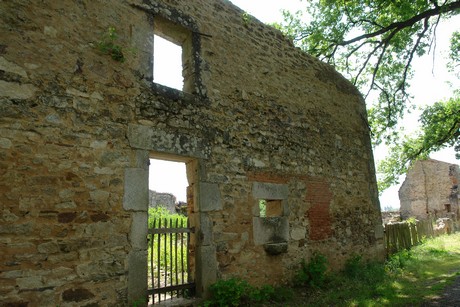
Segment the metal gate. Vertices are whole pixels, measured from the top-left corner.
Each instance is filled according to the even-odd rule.
[[[149,302],[153,304],[161,302],[163,300],[172,299],[178,297],[189,297],[194,295],[195,284],[192,278],[190,270],[189,252],[190,244],[190,233],[194,233],[194,228],[190,228],[188,219],[172,219],[158,218],[153,221],[153,226],[148,231],[149,249],[148,253],[149,279],[148,290]]]

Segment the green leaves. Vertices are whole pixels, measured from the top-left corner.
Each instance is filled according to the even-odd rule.
[[[251,285],[245,280],[238,278],[228,278],[230,279],[220,280],[213,284],[209,287],[211,294],[211,299],[203,303],[203,306],[243,306],[266,305],[263,303],[272,302],[281,302],[285,303],[292,299],[293,294],[290,289],[282,287],[275,287],[268,285],[264,285],[260,287],[255,287]]]
[[[428,53],[435,44],[437,24],[444,20],[460,13],[460,1],[448,0],[440,2],[436,1],[416,0],[411,1],[403,0],[315,0],[305,2],[305,11],[294,13],[284,12],[284,22],[276,26],[293,38],[294,42],[307,52],[332,65],[359,88],[366,98],[372,100],[368,107],[369,120],[374,146],[382,143],[391,144],[394,148],[388,159],[381,164],[379,168],[385,175],[380,188],[386,187],[390,184],[397,182],[397,177],[407,169],[412,161],[427,157],[430,152],[441,146],[452,144],[453,135],[448,136],[443,134],[447,128],[439,124],[435,130],[434,122],[441,120],[430,116],[428,112],[444,113],[437,107],[426,111],[422,116],[427,121],[421,120],[422,125],[430,124],[423,131],[429,135],[400,140],[398,124],[407,110],[415,107],[410,100],[408,91],[413,74],[412,62],[415,57]],[[459,68],[460,58],[460,31],[452,36],[449,68],[454,71]],[[452,124],[451,120],[444,119],[445,125]]]
[[[100,51],[105,54],[107,54],[111,56],[113,60],[121,62],[125,62],[125,57],[121,46],[116,44],[115,43],[118,37],[115,28],[112,26],[110,26],[107,31],[99,42],[97,46]]]
[[[457,32],[454,32],[450,40],[450,47],[449,60],[448,66],[449,70],[455,72],[460,79],[460,31],[455,31]]]
[[[314,253],[312,257],[308,263],[302,258],[301,265],[301,269],[297,273],[294,278],[294,285],[298,286],[322,287],[326,281],[327,264],[327,260],[325,256],[319,253]]]
[[[415,161],[428,158],[430,153],[437,151],[448,146],[454,146],[457,159],[460,159],[460,95],[459,94],[446,101],[438,102],[431,106],[426,107],[423,111],[419,119],[422,127],[420,131],[413,136],[405,136],[402,140],[394,142],[390,149],[388,157],[379,163],[378,168],[378,172],[383,175],[379,180],[379,187],[381,191],[398,182],[399,176],[405,173],[408,169]]]

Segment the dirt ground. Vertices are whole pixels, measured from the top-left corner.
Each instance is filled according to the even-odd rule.
[[[449,286],[444,290],[443,294],[436,298],[431,301],[427,302],[422,305],[424,307],[441,306],[443,307],[460,306],[460,276],[458,276],[453,284]]]

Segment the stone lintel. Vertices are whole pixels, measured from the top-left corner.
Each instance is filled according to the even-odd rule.
[[[131,147],[141,149],[151,150],[163,153],[199,158],[206,158],[209,154],[209,146],[207,146],[204,139],[194,136],[183,134],[167,132],[154,127],[145,126],[136,124],[130,124],[128,127],[128,139]]]
[[[288,193],[289,193],[287,184],[266,183],[260,182],[254,182],[252,189],[252,194],[254,198],[259,199],[282,200],[288,198]]]

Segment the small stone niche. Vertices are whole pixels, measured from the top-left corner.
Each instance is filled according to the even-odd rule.
[[[287,201],[288,193],[288,187],[284,184],[254,182],[253,185],[252,195],[254,200],[253,215],[253,235],[255,245],[263,245],[265,251],[270,255],[277,255],[287,251],[289,234],[288,209]]]

